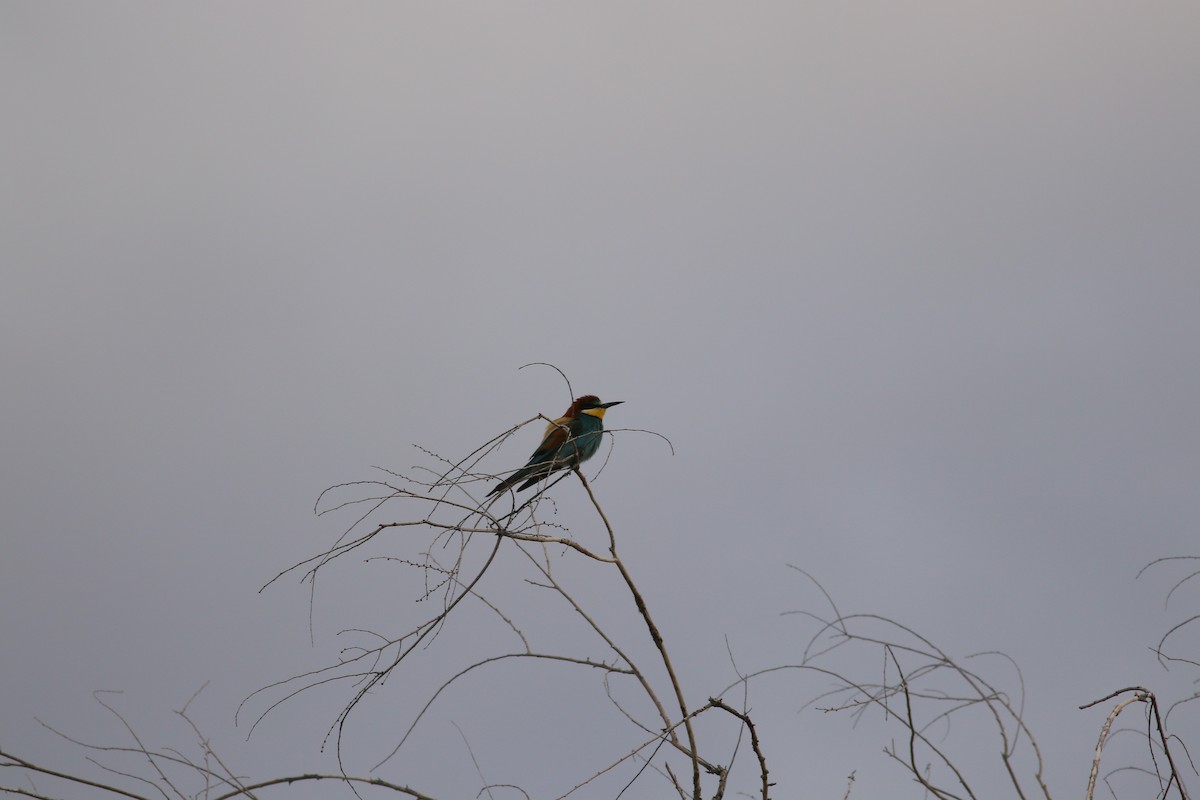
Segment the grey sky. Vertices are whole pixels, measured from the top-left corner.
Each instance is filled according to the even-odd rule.
[[[340,695],[296,701],[244,743],[231,711],[250,690],[335,658],[337,629],[411,612],[413,574],[381,564],[345,564],[318,595],[310,647],[307,591],[291,582],[255,593],[277,571],[326,547],[342,529],[309,513],[324,486],[429,461],[411,443],[456,459],[517,421],[567,405],[558,376],[522,363],[552,361],[583,391],[628,402],[610,412],[609,426],[652,429],[674,441],[623,433],[596,487],[697,700],[729,684],[726,635],[743,670],[795,660],[807,629],[787,609],[823,610],[821,598],[785,562],[814,573],[847,611],[890,613],[957,655],[1003,649],[1024,667],[1031,727],[1040,735],[1056,797],[1081,792],[1102,713],[1075,706],[1133,682],[1184,697],[1190,674],[1162,671],[1146,648],[1198,606],[1194,587],[1162,610],[1171,575],[1132,578],[1153,557],[1196,553],[1200,463],[1200,313],[1199,5],[1189,4],[1010,3],[200,4],[10,2],[0,6],[0,216],[2,399],[0,502],[0,742],[33,756],[74,759],[32,717],[94,742],[121,738],[89,692],[123,688],[120,706],[153,743],[179,734],[171,710],[211,679],[195,708],[219,749],[257,776],[329,768],[318,746]],[[412,754],[381,772],[439,797],[470,796],[480,787],[452,720],[463,726],[490,780],[524,779],[541,796],[568,788],[577,773],[529,776],[554,748],[616,753],[631,739],[618,722],[589,731],[563,710],[577,695],[594,711],[602,697],[593,677],[505,666],[448,702]],[[774,677],[750,697],[771,719],[767,750],[784,796],[840,797],[852,769],[858,797],[889,796],[903,774],[883,757],[880,728],[849,732],[850,719],[793,712],[823,687]],[[355,769],[373,765],[420,692],[390,691],[362,716]],[[461,666],[457,637],[423,659],[413,687]],[[581,537],[596,534],[572,483],[560,484],[561,515]],[[534,689],[563,719],[513,723]],[[529,430],[506,447],[493,469],[517,465],[537,441]],[[1176,732],[1200,743],[1195,711],[1175,716]],[[538,595],[507,597],[537,623]]]

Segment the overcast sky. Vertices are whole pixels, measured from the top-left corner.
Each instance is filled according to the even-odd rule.
[[[696,705],[733,681],[726,643],[743,671],[798,661],[812,626],[789,610],[828,611],[820,594],[789,563],[817,577],[845,612],[885,613],[923,632],[953,656],[1002,649],[1024,668],[1027,720],[1041,742],[1054,797],[1081,796],[1104,710],[1075,707],[1131,683],[1185,698],[1195,671],[1163,671],[1149,650],[1168,628],[1200,609],[1195,581],[1162,603],[1186,565],[1134,576],[1152,558],[1198,553],[1200,410],[1200,6],[1193,2],[917,3],[2,3],[0,7],[0,235],[2,388],[0,392],[0,746],[65,766],[88,767],[33,719],[94,743],[129,743],[90,693],[105,688],[151,746],[187,746],[190,734],[172,711],[210,680],[191,710],[236,770],[262,777],[332,769],[320,741],[346,693],[336,688],[291,702],[246,740],[232,713],[251,690],[337,659],[342,627],[399,631],[418,612],[421,575],[398,564],[347,559],[319,587],[309,639],[309,592],[292,579],[257,593],[276,572],[332,544],[348,520],[313,517],[313,499],[327,485],[436,463],[413,443],[453,460],[534,413],[561,414],[570,396],[548,361],[568,373],[576,392],[623,400],[605,422],[670,438],[620,431],[596,488]],[[441,798],[473,796],[481,786],[457,723],[487,778],[552,798],[642,739],[605,702],[597,675],[521,663],[465,680],[423,724],[420,740],[376,773]],[[880,752],[898,729],[800,708],[829,684],[789,674],[751,689],[779,797],[839,798],[856,769],[855,798],[892,797],[908,778]],[[483,651],[512,649],[493,617],[480,613],[439,640],[353,719],[347,769],[364,774],[387,753],[435,683]],[[499,562],[487,588],[544,641],[579,624],[527,585],[516,557]],[[581,595],[610,605],[612,628],[636,638],[639,624],[619,586],[580,567]],[[604,543],[574,481],[561,483],[555,520],[600,548]],[[484,465],[497,472],[521,463],[539,436],[527,428]],[[1173,730],[1200,747],[1200,715],[1184,706],[1172,718]],[[668,796],[668,784],[648,773],[636,796]],[[993,762],[999,745],[981,733],[971,758]],[[983,772],[982,794],[1004,796],[1000,773]],[[753,764],[740,762],[739,791],[755,791]],[[996,661],[993,676],[1011,690],[1016,678]]]

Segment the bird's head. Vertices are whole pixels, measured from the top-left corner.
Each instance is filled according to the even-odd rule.
[[[625,401],[613,401],[606,403],[601,403],[598,397],[594,395],[585,395],[576,399],[573,403],[565,416],[570,417],[577,417],[582,414],[593,416],[599,419],[603,419],[606,409],[624,402]]]

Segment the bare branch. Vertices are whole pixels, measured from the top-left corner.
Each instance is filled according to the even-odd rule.
[[[583,485],[595,509],[601,518],[608,533],[612,558],[626,584],[647,627],[652,640],[659,652],[676,697],[684,724],[691,756],[693,779],[693,793],[696,800],[701,799],[700,765],[695,734],[691,721],[691,717],[681,687],[662,637],[635,582],[617,553],[614,531],[606,515],[597,500],[587,480],[579,470],[574,470]]]
[[[751,745],[758,759],[760,767],[762,800],[769,800],[769,787],[773,785],[769,780],[769,771],[760,744],[756,728],[748,714],[738,711],[717,698],[713,697],[708,701],[711,706],[725,711],[741,720],[748,730],[751,738]]]

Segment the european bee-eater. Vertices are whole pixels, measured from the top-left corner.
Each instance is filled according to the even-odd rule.
[[[603,427],[602,420],[607,409],[624,401],[602,403],[595,395],[584,395],[575,400],[562,417],[548,424],[543,440],[524,467],[502,481],[489,492],[488,496],[504,492],[521,482],[517,492],[526,489],[556,471],[576,467],[594,455],[598,449],[601,442]]]

